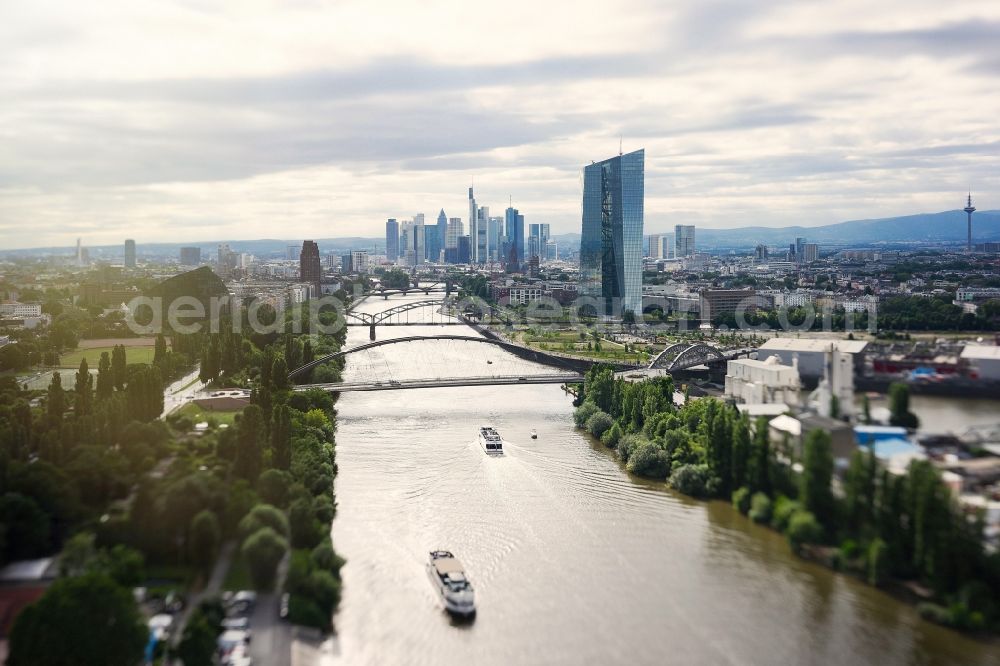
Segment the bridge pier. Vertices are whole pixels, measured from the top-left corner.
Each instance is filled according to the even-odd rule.
[[[373,322],[370,326],[370,340],[375,341],[376,339],[376,327],[374,323]]]

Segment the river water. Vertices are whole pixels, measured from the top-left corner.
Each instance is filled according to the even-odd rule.
[[[327,664],[881,664],[1000,664],[998,650],[921,620],[911,608],[868,586],[792,556],[783,537],[752,523],[723,502],[701,503],[673,494],[662,484],[629,477],[609,454],[573,427],[571,398],[555,385],[509,386],[345,393],[339,401],[337,515],[332,528],[336,549],[346,557],[343,600],[334,621],[337,634],[321,659]],[[451,549],[463,562],[476,588],[478,613],[473,623],[454,623],[441,608],[424,568],[429,550]],[[348,362],[345,381],[379,366],[387,379],[411,374],[422,357],[409,345],[379,347],[376,361]],[[504,356],[505,367],[532,367],[491,346],[448,342],[446,354],[466,354],[452,373],[483,374],[484,358]],[[488,459],[476,442],[477,427],[492,422],[506,439],[506,456]],[[379,338],[473,331],[463,327],[379,328]],[[364,302],[358,309],[375,313],[404,299]],[[351,328],[347,346],[368,342],[368,328]]]

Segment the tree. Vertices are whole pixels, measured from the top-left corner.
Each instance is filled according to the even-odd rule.
[[[249,481],[255,483],[260,473],[262,465],[262,449],[260,439],[262,435],[263,425],[262,413],[259,406],[251,404],[244,409],[238,425],[238,446],[234,463],[234,471],[236,475]]]
[[[588,431],[595,437],[600,438],[607,430],[611,428],[614,422],[611,416],[602,411],[598,411],[589,417],[585,425]]]
[[[881,585],[887,578],[889,565],[888,550],[887,544],[881,538],[876,538],[869,546],[866,556],[866,560],[867,578],[870,585],[877,586]]]
[[[822,527],[811,512],[801,509],[794,512],[792,515],[787,528],[787,535],[792,548],[797,551],[803,545],[809,543],[816,543],[822,539],[823,531]]]
[[[752,492],[762,492],[769,496],[772,489],[770,480],[771,458],[769,434],[769,424],[766,417],[759,417],[756,422],[748,464],[748,486]]]
[[[276,568],[288,548],[287,540],[269,527],[262,527],[251,535],[244,541],[241,552],[248,565],[252,579],[256,588],[260,590],[269,590],[273,585]]]
[[[270,528],[283,537],[288,537],[290,531],[288,519],[282,511],[276,507],[266,504],[258,504],[252,508],[240,522],[239,527],[240,534],[245,538],[262,528],[266,527]]]
[[[289,485],[290,487],[292,477],[288,472],[278,469],[268,469],[261,474],[257,483],[258,492],[262,500],[267,503],[279,507],[285,507],[288,503]]]
[[[126,349],[124,345],[117,345],[113,347],[111,360],[113,381],[115,389],[119,391],[124,390],[127,379],[127,366]]]
[[[153,364],[157,366],[161,366],[165,363],[167,356],[167,349],[165,337],[161,332],[155,337]]]
[[[890,416],[890,424],[896,426],[900,426],[908,428],[916,428],[919,424],[919,419],[909,408],[909,387],[905,384],[898,382],[893,382],[889,388]]]
[[[65,403],[66,397],[61,385],[61,375],[55,371],[48,389],[46,408],[47,416],[50,427],[54,428],[58,428],[62,422],[63,417],[66,407]]]
[[[706,461],[712,474],[719,482],[719,491],[724,497],[729,495],[731,486],[732,470],[732,435],[731,410],[725,407],[717,407],[718,403],[713,401],[709,407],[709,412],[706,416]]]
[[[875,484],[876,464],[873,452],[858,450],[852,454],[849,466],[844,479],[845,502],[848,524],[851,530],[856,533],[872,523],[875,517]]]
[[[215,513],[206,509],[196,514],[192,520],[190,528],[189,547],[191,559],[197,565],[207,570],[216,558],[221,540],[221,531],[218,519]]]
[[[50,516],[42,510],[33,498],[16,492],[8,492],[0,498],[0,524],[4,529],[4,560],[8,561],[38,557],[47,553],[51,544],[51,535]]]
[[[278,405],[273,408],[271,428],[272,465],[279,470],[288,470],[291,465],[291,415],[289,407],[285,405]]]
[[[322,526],[316,518],[313,503],[307,498],[303,497],[294,501],[290,507],[289,516],[292,546],[296,548],[312,548],[317,544],[321,536]]]
[[[833,526],[835,507],[831,484],[834,464],[831,447],[831,439],[829,433],[821,430],[812,430],[807,435],[804,443],[803,462],[803,469],[800,481],[800,495],[804,508],[808,511],[825,527],[829,528]]]
[[[733,428],[731,462],[731,488],[740,488],[747,484],[751,443],[748,418],[746,415],[742,415],[735,420]],[[753,491],[748,489],[748,494]]]
[[[177,655],[185,666],[212,666],[216,663],[214,658],[217,647],[217,637],[219,633],[219,624],[214,622],[200,608],[195,610],[186,625],[180,642],[177,649]]]
[[[112,369],[112,363],[108,352],[102,352],[99,363],[97,380],[96,385],[96,401],[102,401],[108,398],[113,394],[114,388],[114,379]]]
[[[288,368],[284,357],[278,355],[274,360],[271,372],[271,381],[274,387],[279,390],[289,389]]]
[[[98,573],[56,580],[38,602],[26,608],[16,620],[10,635],[10,651],[7,666],[74,666],[78,664],[101,664],[111,666],[133,666],[141,662],[149,632],[140,615],[131,591],[118,585],[108,576]]]

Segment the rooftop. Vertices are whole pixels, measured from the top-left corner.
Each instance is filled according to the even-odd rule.
[[[820,352],[830,351],[831,348],[844,353],[862,353],[868,345],[868,341],[858,340],[820,339],[808,338],[786,338],[776,337],[768,340],[758,348],[762,351],[769,351]]]
[[[965,346],[961,353],[961,358],[969,359],[996,360],[1000,360],[1000,346],[986,345],[970,345]]]

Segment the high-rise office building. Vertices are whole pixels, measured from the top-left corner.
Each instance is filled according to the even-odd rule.
[[[818,244],[814,243],[803,243],[802,248],[801,263],[810,263],[818,261],[819,257]]]
[[[436,248],[433,257],[429,256],[428,259],[435,263],[439,263],[443,261],[443,253],[447,243],[448,220],[443,209],[441,209],[437,221],[437,231]],[[430,255],[430,246],[428,246],[428,254]]]
[[[201,262],[201,247],[181,247],[179,253],[179,264],[187,266],[198,266]]]
[[[502,257],[501,253],[502,245],[503,217],[492,216],[488,218],[488,235],[489,255],[490,261],[497,262],[501,261]]]
[[[754,256],[754,260],[759,263],[767,262],[769,256],[769,252],[768,247],[764,244],[759,244],[755,247]]]
[[[674,234],[655,234],[649,236],[649,244],[647,256],[652,259],[669,259],[670,257],[674,236]]]
[[[796,237],[794,245],[794,260],[799,263],[803,263],[804,259],[804,247],[806,243],[806,239],[803,237]]]
[[[470,186],[468,191],[469,231],[471,246],[470,250],[471,252],[470,260],[474,263],[479,260],[478,256],[476,252],[477,248],[478,228],[478,210],[474,196],[473,187]]]
[[[491,251],[489,229],[489,206],[482,206],[477,208],[477,212],[476,235],[473,240],[476,246],[476,262],[482,264],[491,261]]]
[[[367,251],[361,250],[356,250],[351,252],[351,268],[352,272],[360,274],[366,273],[368,269],[368,255]]]
[[[460,236],[464,235],[464,226],[461,218],[455,217],[453,218],[449,218],[445,245],[445,249],[456,249],[458,246],[458,240]]]
[[[468,235],[459,236],[457,247],[457,259],[456,263],[463,264],[467,264],[471,263],[471,246],[472,248],[471,237]]]
[[[299,258],[300,254],[300,246],[296,245],[286,245],[286,260],[294,260]]]
[[[127,268],[136,268],[136,245],[134,239],[126,239],[124,243],[124,266]]]
[[[644,199],[644,149],[585,166],[584,173],[582,228],[580,255],[580,287],[583,294],[600,300],[599,315],[620,317],[627,310],[639,316],[642,310],[641,277],[642,272]]]
[[[545,247],[549,239],[549,224],[545,223],[529,224],[529,232],[525,256],[529,259],[532,257],[544,258]]]
[[[399,234],[399,224],[395,218],[389,218],[386,223],[386,257],[388,262],[395,263],[399,256],[399,243],[400,239]]]
[[[675,225],[675,231],[674,235],[675,245],[675,250],[674,254],[675,258],[681,258],[688,257],[694,254],[696,250],[695,237],[695,225]]]
[[[505,259],[510,271],[518,271],[525,258],[524,216],[518,213],[520,212],[511,206],[506,209],[505,214],[505,224],[507,239],[509,246],[508,255]]]
[[[300,280],[305,283],[308,283],[314,286],[316,295],[320,293],[320,283],[322,274],[319,249],[317,243],[311,240],[305,240],[302,245],[299,258],[300,264]]]

